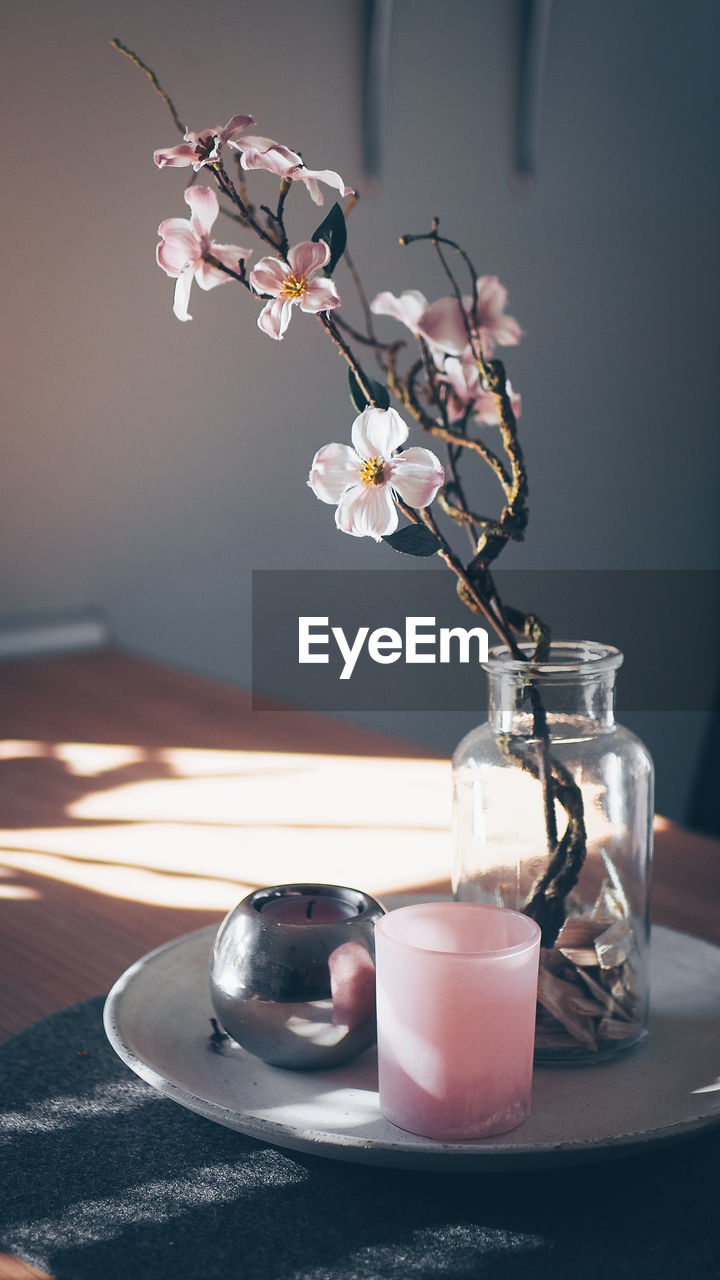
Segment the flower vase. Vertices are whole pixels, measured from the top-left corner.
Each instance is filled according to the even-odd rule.
[[[454,756],[454,892],[458,900],[490,903],[526,912],[537,920],[542,932],[535,1047],[536,1063],[595,1064],[628,1050],[646,1035],[648,1007],[649,883],[652,850],[653,766],[644,744],[614,720],[614,684],[623,656],[616,648],[588,642],[553,643],[546,662],[532,662],[532,645],[520,645],[522,660],[503,648],[492,649],[485,667],[489,680],[489,721],[463,738]]]

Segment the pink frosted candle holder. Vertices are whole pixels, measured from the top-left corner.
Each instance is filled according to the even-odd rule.
[[[540,929],[532,919],[513,910],[478,904],[447,902],[415,905],[394,910],[377,921],[375,929],[379,1094],[383,1117],[406,1131],[443,1141],[457,1141],[503,1133],[520,1125],[530,1113]]]

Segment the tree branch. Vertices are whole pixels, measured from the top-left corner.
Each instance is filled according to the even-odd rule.
[[[146,74],[155,90],[167,106],[177,128],[184,137],[187,128],[182,123],[175,107],[167,92],[163,89],[153,70],[149,67],[131,50],[118,39],[113,37],[110,42],[111,46],[115,48],[125,56]]]

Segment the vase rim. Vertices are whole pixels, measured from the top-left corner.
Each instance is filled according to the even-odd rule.
[[[623,663],[624,657],[621,651],[613,646],[593,641],[559,641],[551,641],[549,660],[542,662],[533,662],[529,660],[536,647],[535,643],[528,641],[520,641],[516,647],[529,658],[520,660],[514,657],[505,645],[494,646],[489,651],[487,662],[482,664],[484,670],[494,676],[505,674],[515,676],[529,675],[551,678],[560,676],[583,677],[593,678],[616,671]]]

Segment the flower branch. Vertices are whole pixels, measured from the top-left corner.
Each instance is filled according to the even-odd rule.
[[[236,271],[224,263],[211,252],[204,253],[204,261],[210,266],[225,274],[245,286],[248,290],[252,292],[249,282],[244,270],[244,263],[240,262],[240,270]]]
[[[396,396],[413,415],[427,433],[448,443],[463,447],[477,453],[497,475],[509,501],[513,488],[512,478],[505,468],[500,458],[482,441],[443,426],[430,417],[420,403],[416,389],[416,379],[423,365],[418,360],[404,379],[398,377],[393,361],[387,369],[389,384]]]
[[[126,57],[148,77],[154,89],[166,105],[177,128],[181,134],[185,134],[185,127],[182,123],[173,102],[161,85],[154,71],[143,62],[136,53],[123,44],[119,39],[112,38],[110,44]]]
[[[228,173],[220,162],[212,164],[212,171],[222,192],[236,207],[245,223],[249,227],[266,243],[276,251],[282,252],[282,247],[287,244],[287,239],[281,222],[276,235],[265,229],[250,209],[244,202]]]
[[[417,555],[437,554],[454,575],[460,599],[488,622],[517,661],[526,657],[515,636],[525,635],[535,643],[534,663],[548,655],[549,632],[537,618],[504,606],[489,568],[507,543],[523,539],[528,519],[528,480],[517,426],[521,405],[494,347],[514,346],[521,338],[520,324],[506,312],[507,291],[495,276],[479,276],[470,257],[458,243],[440,234],[436,218],[429,233],[402,236],[401,245],[430,241],[450,285],[452,295],[430,302],[414,288],[398,296],[382,291],[369,303],[360,274],[347,250],[346,216],[337,200],[310,238],[292,244],[286,227],[286,202],[293,183],[301,183],[313,204],[323,204],[323,185],[355,203],[356,195],[336,171],[308,169],[301,155],[275,140],[248,132],[256,123],[251,115],[235,115],[224,126],[185,131],[173,104],[152,71],[118,40],[112,44],[147,74],[183,135],[182,144],[154,152],[158,168],[206,168],[231,209],[223,209],[273,252],[245,271],[252,250],[214,242],[211,231],[220,209],[214,187],[190,185],[183,195],[192,217],[161,222],[156,262],[176,281],[173,309],[179,320],[190,320],[186,306],[193,281],[207,291],[233,278],[263,304],[256,321],[261,331],[277,341],[282,340],[295,313],[314,314],[348,366],[351,395],[358,411],[351,430],[351,444],[332,442],[315,452],[308,483],[320,501],[334,505],[337,528],[353,536],[370,537]],[[505,750],[516,763],[536,776],[542,790],[548,860],[526,904],[551,944],[562,921],[566,896],[577,880],[586,849],[581,793],[551,755],[547,717],[528,664],[526,694],[534,729],[531,740],[507,739]],[[467,497],[463,464],[474,459],[486,464],[501,486],[504,504],[497,517],[476,513]],[[365,332],[344,319],[333,272],[344,257],[364,315]],[[401,372],[402,340],[387,342],[377,338],[373,316],[386,316],[405,326],[417,341],[419,355]],[[410,429],[390,403],[390,392],[423,432],[446,444],[447,472],[432,450],[407,444]],[[470,537],[472,555],[465,564],[429,509],[436,498],[443,513]],[[258,169],[279,179],[276,205],[250,202],[247,176]],[[388,387],[368,376],[352,345],[373,351]],[[458,255],[470,277],[471,293],[464,295],[446,250]],[[501,448],[493,448],[471,432],[473,421],[499,431]],[[565,809],[568,824],[558,839],[555,804]],[[239,177],[233,183],[223,157],[232,152]],[[420,532],[398,528],[398,512]]]
[[[372,383],[363,370],[349,345],[345,340],[339,330],[338,324],[325,312],[321,312],[318,317],[322,325],[342,354],[353,374],[368,404],[375,407],[376,402],[372,387]]]
[[[486,377],[483,354],[478,335],[478,309],[476,283],[478,278],[476,270],[465,250],[456,242],[439,235],[439,221],[437,217],[433,219],[432,228],[429,233],[405,235],[400,238],[400,244],[404,247],[416,242],[431,241],[446,274],[451,283],[454,295],[463,315],[468,343],[472,350],[482,376]],[[458,284],[441,249],[441,244],[451,248],[461,256],[469,271],[473,293],[469,319],[464,303],[464,299]]]

